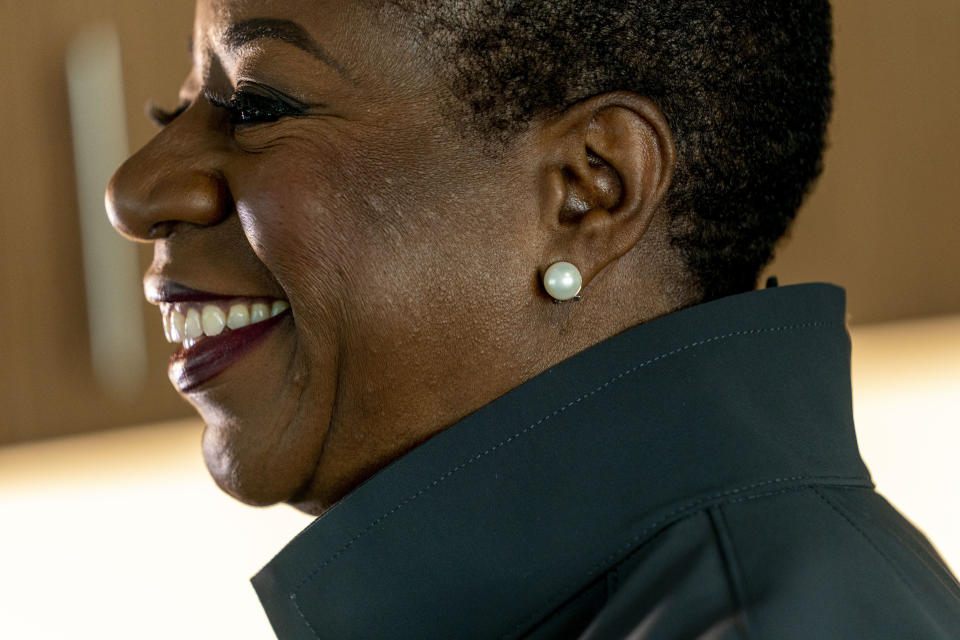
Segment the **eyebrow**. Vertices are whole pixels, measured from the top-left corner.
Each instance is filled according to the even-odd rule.
[[[315,41],[306,29],[299,24],[290,20],[270,18],[256,18],[229,25],[223,35],[224,41],[231,48],[238,48],[252,41],[264,38],[278,40],[292,45],[308,53],[329,66],[345,78],[350,79],[349,75],[345,68],[330,55],[322,45]]]

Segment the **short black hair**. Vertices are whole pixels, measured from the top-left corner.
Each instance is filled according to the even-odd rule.
[[[582,99],[616,90],[629,90],[646,96],[660,107],[675,135],[678,165],[666,203],[672,219],[672,243],[686,263],[702,301],[753,289],[778,240],[784,235],[811,184],[821,172],[825,133],[832,102],[831,56],[832,41],[830,0],[440,0],[393,0],[417,18],[417,28],[437,53],[455,101],[464,106],[464,122],[476,132],[503,140],[523,130],[533,118],[558,113]]]

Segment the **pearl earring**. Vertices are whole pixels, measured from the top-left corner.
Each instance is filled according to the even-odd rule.
[[[543,278],[543,285],[547,293],[558,302],[574,299],[578,296],[582,287],[582,277],[580,271],[573,264],[563,261],[552,264],[545,272]]]

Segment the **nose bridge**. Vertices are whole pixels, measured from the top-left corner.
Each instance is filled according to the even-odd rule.
[[[202,226],[215,224],[229,213],[230,197],[222,172],[222,152],[217,149],[212,135],[187,121],[191,115],[189,109],[125,162],[115,173],[108,184],[105,197],[106,209],[111,222],[116,229],[132,239],[145,241],[164,236],[178,223],[184,222]]]

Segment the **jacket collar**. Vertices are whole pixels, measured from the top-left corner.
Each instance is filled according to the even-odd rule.
[[[853,430],[843,290],[817,283],[751,292],[692,307],[634,328],[557,365],[447,429],[380,472],[311,524],[252,579],[277,635],[283,638],[452,638],[469,628],[471,637],[510,637],[602,574],[665,525],[721,499],[817,482],[870,486],[869,475],[859,456]]]

